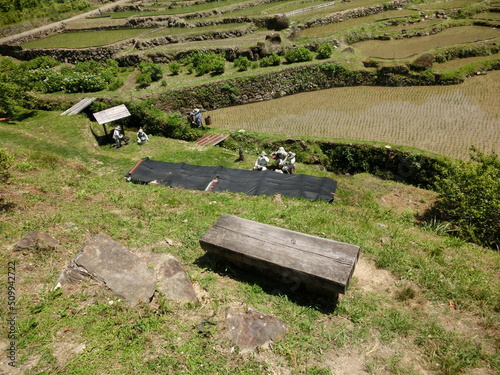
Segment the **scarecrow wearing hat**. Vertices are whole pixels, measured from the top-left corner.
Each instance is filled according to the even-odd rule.
[[[281,170],[284,165],[287,154],[286,150],[282,147],[279,147],[278,151],[272,153],[271,156],[274,160],[274,169],[277,170]]]
[[[197,108],[195,108],[191,114],[191,115],[193,119],[193,126],[200,128],[202,127],[202,118],[200,110]]]
[[[123,137],[120,126],[116,126],[113,132],[113,139],[115,142],[115,146],[112,147],[116,149],[121,147],[121,141]]]

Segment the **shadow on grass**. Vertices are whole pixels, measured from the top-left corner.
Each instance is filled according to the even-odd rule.
[[[113,131],[109,132],[108,134],[100,135],[97,134],[91,126],[90,129],[98,145],[101,146],[110,144],[114,143],[112,136]]]
[[[338,294],[327,296],[316,293],[310,290],[301,282],[296,278],[278,275],[273,275],[256,267],[246,266],[238,266],[214,254],[206,253],[195,261],[198,266],[205,269],[210,270],[222,276],[231,278],[236,281],[250,285],[259,285],[265,293],[278,296],[285,295],[288,300],[298,305],[313,308],[324,314],[329,314],[334,312],[338,301]]]
[[[3,198],[0,198],[0,212],[7,212],[11,210],[15,207],[15,204],[10,202],[6,202]]]

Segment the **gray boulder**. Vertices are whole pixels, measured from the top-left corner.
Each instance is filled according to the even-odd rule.
[[[56,288],[78,281],[86,277],[90,277],[105,284],[112,291],[117,295],[132,304],[136,304],[140,301],[149,302],[152,298],[155,291],[156,283],[156,276],[153,268],[148,266],[143,260],[119,243],[107,236],[99,234],[90,239],[83,247],[71,262],[67,269],[63,271],[57,283]]]
[[[40,250],[44,251],[49,250],[54,250],[59,246],[59,242],[47,233],[37,230],[31,232],[27,234],[18,242],[13,246],[13,251],[34,250]]]
[[[197,296],[190,280],[183,267],[176,257],[168,253],[158,253],[148,252],[138,254],[148,265],[152,266],[155,271],[157,279],[157,290],[163,294],[168,299],[180,302],[198,302]]]
[[[246,312],[233,308],[228,309],[225,322],[227,327],[226,335],[230,339],[239,347],[241,353],[249,352],[258,347],[266,347],[272,342],[276,342],[284,339],[286,331],[286,324],[281,320],[271,315],[265,314],[253,308],[249,307]]]

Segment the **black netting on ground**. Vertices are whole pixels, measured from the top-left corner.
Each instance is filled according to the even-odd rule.
[[[151,160],[145,157],[124,177],[133,182],[146,184],[153,183],[172,187],[199,190],[210,190],[219,192],[226,191],[251,195],[266,195],[271,196],[278,193],[284,196],[332,202],[337,184],[334,180],[324,177],[317,177],[300,174],[283,174],[272,171],[262,171],[242,170],[226,168],[220,166],[214,167],[196,166],[183,163],[171,163]]]

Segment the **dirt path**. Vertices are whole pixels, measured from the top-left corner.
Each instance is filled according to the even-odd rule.
[[[36,33],[53,28],[62,26],[65,23],[79,19],[94,15],[97,15],[113,8],[124,3],[130,2],[132,0],[117,0],[98,8],[72,17],[67,19],[49,24],[27,31],[17,34],[6,37],[0,39],[0,44],[9,44],[22,37],[28,36],[34,33]]]

